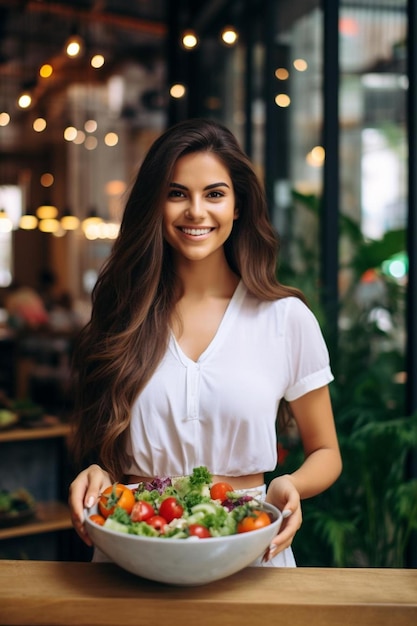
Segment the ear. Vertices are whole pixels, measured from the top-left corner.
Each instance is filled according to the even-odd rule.
[[[239,209],[236,207],[235,206],[234,213],[234,220],[238,219],[239,215]]]

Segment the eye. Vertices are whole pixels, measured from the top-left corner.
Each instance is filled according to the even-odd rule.
[[[224,197],[224,193],[220,191],[211,191],[208,195],[209,198],[220,198]]]
[[[184,192],[178,189],[171,189],[168,194],[168,198],[181,198],[185,197],[185,196]]]

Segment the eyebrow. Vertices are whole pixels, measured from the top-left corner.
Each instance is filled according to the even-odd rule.
[[[213,183],[208,185],[203,189],[204,191],[220,187],[226,187],[230,189],[229,185],[227,183],[223,182],[216,182],[218,183]],[[171,187],[179,188],[185,190],[189,190],[186,186],[179,183],[173,182],[169,183],[170,188]]]

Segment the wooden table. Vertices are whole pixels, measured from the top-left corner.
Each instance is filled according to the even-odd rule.
[[[133,576],[112,564],[0,560],[0,624],[26,626],[147,626],[151,625],[196,626],[280,626],[417,626],[417,570],[403,569],[349,569],[303,568],[292,569],[248,568],[223,580],[197,587],[174,587],[149,581]]]

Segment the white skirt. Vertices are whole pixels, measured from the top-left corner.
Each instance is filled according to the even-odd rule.
[[[263,555],[260,556],[252,563],[248,566],[255,567],[297,567],[291,546],[284,550],[268,561],[263,561]],[[264,485],[248,490],[244,490],[245,493],[252,493],[261,500],[264,500],[266,495],[266,485]],[[94,548],[92,562],[110,562],[110,560],[102,551],[97,548]],[[138,485],[128,485],[133,488]]]

